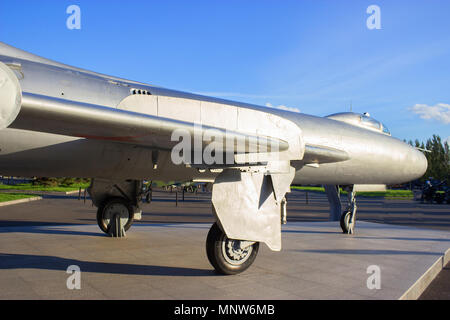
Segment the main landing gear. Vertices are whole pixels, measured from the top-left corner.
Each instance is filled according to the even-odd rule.
[[[255,261],[259,248],[259,242],[237,240],[229,239],[216,222],[214,223],[211,228],[208,234],[206,244],[206,251],[208,259],[217,272],[226,275],[233,275],[245,271]]]
[[[97,213],[97,222],[100,229],[107,234],[114,237],[121,237],[125,236],[125,231],[128,231],[135,220],[139,220],[142,212],[139,208],[139,201],[142,195],[142,182],[136,180],[114,181],[99,179],[93,179],[88,190],[94,204],[98,208]]]
[[[340,220],[340,225],[344,234],[354,234],[355,229],[356,215],[357,208],[356,201],[356,194],[353,190],[353,186],[349,186],[346,191],[348,192],[348,203],[347,207],[342,213]]]
[[[97,214],[97,222],[100,229],[107,234],[114,237],[124,237],[124,231],[129,230],[134,221],[140,216],[139,201],[143,195],[145,198],[145,189],[142,188],[142,182],[133,180],[121,181],[117,182],[108,180],[93,179],[88,191],[94,204],[98,207]],[[249,268],[255,260],[259,249],[259,242],[231,239],[229,239],[218,223],[214,223],[209,231],[206,242],[206,251],[208,259],[218,273],[226,275],[234,275],[242,272]]]
[[[98,225],[103,232],[110,234],[111,228],[113,225],[113,219],[120,219],[120,225],[123,227],[124,231],[128,231],[133,223],[134,217],[134,211],[132,206],[130,202],[123,198],[117,197],[107,198],[98,208],[97,213],[97,221]]]

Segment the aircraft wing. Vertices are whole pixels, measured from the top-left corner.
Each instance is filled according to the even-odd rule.
[[[180,141],[171,141],[171,135],[176,130],[182,130],[193,138],[197,134],[203,135],[207,131],[220,134],[234,140],[234,151],[238,153],[244,153],[250,150],[265,150],[270,153],[275,145],[278,151],[287,150],[289,146],[288,142],[280,138],[254,133],[249,133],[239,130],[228,130],[218,127],[203,125],[198,129],[190,122],[124,110],[77,102],[29,93],[23,93],[20,114],[9,127],[20,129],[36,131],[100,140],[106,140],[160,149],[169,150]],[[202,140],[202,148],[207,143]]]
[[[258,153],[258,150],[263,150],[267,153],[276,152],[286,152],[290,146],[297,149],[296,156],[291,158],[302,159],[302,162],[309,164],[319,164],[345,161],[349,159],[349,154],[345,151],[325,146],[307,144],[302,148],[297,142],[285,134],[293,132],[291,124],[287,125],[288,129],[280,125],[280,119],[275,119],[275,128],[282,127],[281,134],[272,128],[274,120],[267,122],[264,128],[269,128],[266,132],[256,129],[245,131],[242,127],[232,128],[235,130],[218,126],[214,126],[214,122],[207,125],[196,126],[194,123],[177,119],[116,108],[112,108],[51,97],[23,92],[21,99],[20,113],[10,127],[15,128],[92,139],[118,142],[165,150],[169,150],[179,142],[178,137],[172,141],[172,135],[174,131],[181,130],[186,133],[193,139],[199,134],[202,138],[206,131],[215,133],[234,141],[233,148],[234,153]],[[252,162],[253,157],[241,156],[236,159],[238,163]],[[201,139],[201,148],[205,147],[209,142]],[[262,112],[255,111],[250,117],[260,114],[265,114]],[[297,151],[304,148],[303,155]],[[259,120],[264,122],[267,117]],[[191,141],[194,146],[195,141]]]

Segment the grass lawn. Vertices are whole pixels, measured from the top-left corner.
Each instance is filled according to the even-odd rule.
[[[411,190],[387,190],[384,192],[357,192],[357,196],[372,197],[383,197],[387,199],[413,199],[414,196]],[[311,187],[305,186],[307,187],[292,186],[291,189],[298,190],[308,191],[325,192],[324,188],[322,187]],[[347,192],[341,190],[342,195],[343,194],[347,194]]]
[[[12,201],[14,200],[23,199],[27,198],[36,197],[36,195],[23,194],[15,193],[0,193],[0,202]]]
[[[83,190],[89,186],[89,183],[86,183],[74,184],[70,186],[48,186],[38,185],[34,185],[30,184],[5,185],[1,184],[0,185],[0,190],[23,190],[28,191],[26,190],[35,191],[40,191],[61,192],[65,192],[79,190],[80,186]]]
[[[312,191],[321,192],[325,192],[324,188],[322,187],[317,187],[301,186],[291,186],[291,189],[295,190]]]

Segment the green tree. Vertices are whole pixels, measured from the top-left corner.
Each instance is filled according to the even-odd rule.
[[[449,147],[448,143],[442,141],[439,135],[433,135],[432,138],[428,139],[424,145],[423,141],[420,145],[420,148],[424,148],[430,152],[425,152],[425,155],[428,161],[428,167],[426,172],[422,179],[425,180],[431,177],[435,179],[444,180],[450,181],[450,156]],[[417,139],[414,146],[416,146],[420,143]]]

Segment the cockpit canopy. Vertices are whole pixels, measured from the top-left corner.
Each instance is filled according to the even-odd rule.
[[[365,114],[361,114],[350,112],[346,112],[342,113],[336,113],[325,117],[327,118],[347,123],[356,126],[364,128],[384,134],[390,136],[391,134],[389,130],[385,125],[378,121],[370,117],[370,115],[366,113]]]

